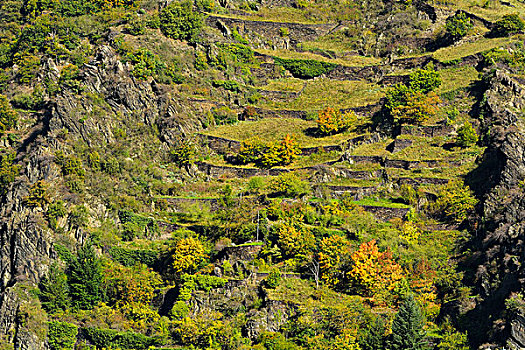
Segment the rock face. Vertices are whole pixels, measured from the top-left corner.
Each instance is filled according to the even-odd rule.
[[[517,292],[525,287],[525,266],[524,262],[525,242],[525,203],[522,184],[525,178],[525,126],[520,115],[525,103],[525,89],[518,84],[502,70],[497,70],[490,79],[481,110],[483,116],[482,129],[487,138],[487,148],[479,167],[468,176],[467,180],[483,200],[480,209],[484,218],[483,224],[479,226],[474,242],[475,249],[470,268],[473,272],[470,277],[475,285],[480,296],[479,304],[466,315],[473,321],[469,334],[472,338],[478,341],[488,340],[492,342],[503,344],[511,340],[518,344],[522,341],[516,338],[516,325],[521,323],[519,319],[505,319],[505,307],[504,302],[511,292]]]
[[[21,174],[11,186],[8,192],[0,201],[0,319],[0,333],[8,335],[9,340],[14,342],[16,349],[46,349],[46,320],[41,320],[40,304],[29,296],[29,289],[35,286],[47,272],[50,262],[57,257],[53,249],[54,238],[52,233],[43,228],[45,208],[28,208],[24,202],[31,184],[41,180],[51,183],[59,181],[61,175],[60,170],[53,161],[55,152],[64,148],[60,143],[60,134],[66,133],[71,140],[80,140],[91,146],[103,146],[115,139],[114,131],[124,119],[133,119],[134,123],[140,122],[150,126],[158,126],[159,138],[165,142],[160,144],[166,146],[181,136],[197,130],[202,123],[190,115],[204,115],[193,112],[206,108],[199,104],[186,102],[169,95],[163,88],[154,82],[138,81],[129,74],[129,69],[122,64],[112,48],[105,46],[100,48],[94,60],[81,68],[81,83],[84,90],[90,92],[81,96],[72,91],[62,89],[52,101],[48,101],[45,112],[40,115],[34,127],[22,142],[17,152],[17,158],[22,164]],[[49,61],[42,71],[41,76],[57,81],[57,68]],[[70,230],[71,241],[82,243],[86,238],[81,228]],[[89,210],[104,216],[105,206],[93,199],[94,203],[88,203]]]

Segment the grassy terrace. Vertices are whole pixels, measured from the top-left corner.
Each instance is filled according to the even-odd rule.
[[[272,101],[264,101],[259,104],[260,107],[275,109],[314,110],[320,110],[327,107],[338,108],[351,108],[376,103],[385,95],[381,86],[363,81],[339,81],[322,78],[312,81],[308,81],[306,86],[302,93],[297,99],[288,102]]]
[[[479,79],[479,73],[474,67],[470,66],[465,66],[461,67],[455,67],[444,69],[439,71],[442,81],[441,86],[435,91],[439,94],[450,91],[456,90],[460,88],[464,88],[469,86],[475,81]]]
[[[317,125],[315,121],[311,121],[294,118],[269,118],[256,121],[243,121],[233,125],[224,125],[206,131],[202,134],[221,137],[234,140],[241,141],[257,136],[264,141],[273,141],[281,139],[288,134],[295,136],[301,147],[315,147],[322,146],[337,145],[353,137],[358,135],[354,133],[348,132],[322,137],[317,137],[313,135]]]
[[[397,208],[410,208],[411,206],[405,204],[399,203],[395,203],[385,199],[365,198],[363,199],[358,201],[354,201],[355,204],[363,206],[374,206],[378,207]]]
[[[481,0],[460,0],[456,1],[446,0],[444,1],[434,1],[434,6],[453,11],[460,9],[467,11],[487,20],[495,21],[502,17],[503,15],[515,13],[525,13],[525,4],[516,0],[505,1],[512,6],[504,5],[498,1],[488,2]]]
[[[255,12],[251,11],[245,11],[246,15],[233,14],[227,13],[208,13],[208,15],[219,17],[236,19],[249,21],[270,22],[274,22],[306,24],[323,24],[323,22],[305,17],[300,10],[292,8],[276,8],[270,9],[266,8],[263,10]]]
[[[380,59],[372,57],[368,57],[356,55],[349,55],[341,58],[331,59],[321,55],[310,52],[302,52],[283,50],[277,50],[255,49],[259,53],[286,59],[310,59],[342,65],[347,66],[364,66],[377,65],[381,63]]]
[[[445,47],[438,50],[433,53],[433,57],[440,61],[445,62],[454,60],[471,55],[489,50],[496,47],[503,46],[511,42],[520,40],[522,36],[512,36],[514,37],[492,38],[487,38],[483,37],[475,41],[454,46]]]

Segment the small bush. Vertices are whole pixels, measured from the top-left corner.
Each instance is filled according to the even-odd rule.
[[[447,35],[451,38],[452,41],[456,41],[464,37],[473,26],[473,22],[469,19],[463,11],[454,15],[448,18],[447,18],[445,26],[446,31]]]
[[[72,350],[76,342],[76,338],[78,333],[78,328],[73,324],[68,323],[64,322],[53,321],[48,323],[49,329],[48,335],[48,339],[49,345],[51,350]]]
[[[438,112],[438,105],[440,101],[439,97],[433,92],[426,94],[418,90],[400,84],[397,85],[391,90],[387,92],[387,100],[385,104],[385,108],[389,113],[395,123],[402,124],[419,124],[433,116]]]
[[[18,119],[18,115],[16,111],[14,111],[6,96],[0,94],[0,136],[4,134],[4,133],[17,125]]]
[[[134,266],[139,263],[146,265],[149,267],[153,267],[157,260],[157,252],[150,250],[145,250],[127,249],[119,247],[112,247],[109,252],[110,256],[116,261],[123,265],[123,266],[130,267]]]
[[[228,91],[237,92],[237,93],[241,91],[241,87],[240,84],[235,81],[227,80],[214,80],[211,84],[215,87],[221,87]]]
[[[334,69],[336,65],[332,63],[323,62],[319,61],[311,60],[289,59],[275,58],[275,62],[281,65],[293,75],[294,77],[304,79],[309,79],[317,77],[327,73]]]
[[[296,173],[292,172],[286,172],[281,174],[275,178],[270,182],[269,189],[274,195],[289,197],[299,197],[307,194],[310,190],[310,186],[308,182],[301,179]]]
[[[329,107],[321,111],[318,116],[317,122],[320,133],[327,135],[337,133],[343,131],[347,129],[351,126],[356,124],[357,120],[356,114],[352,111],[343,113],[339,110],[335,110]]]
[[[465,122],[457,131],[456,144],[461,147],[466,148],[464,147],[469,147],[475,144],[478,140],[478,136],[475,130],[469,122]]]
[[[109,348],[107,347],[126,349],[137,349],[135,350],[147,349],[151,346],[156,344],[155,339],[141,334],[128,331],[126,332],[120,332],[115,330],[109,329],[88,328],[84,328],[83,331],[89,341],[99,348]]]
[[[522,20],[518,14],[509,14],[503,16],[502,19],[498,20],[491,31],[491,35],[499,37],[508,36],[517,33],[521,31],[525,28],[525,21]]]
[[[279,285],[281,281],[281,273],[277,268],[273,268],[266,279],[265,282],[266,287],[270,289],[274,289],[279,286]]]
[[[460,223],[467,219],[468,214],[473,211],[478,201],[473,195],[473,194],[469,187],[464,184],[462,180],[454,180],[456,181],[451,181],[439,191],[437,200],[434,205],[433,211],[436,213],[440,213],[455,222]]]
[[[432,69],[419,69],[410,74],[409,81],[409,85],[413,90],[422,92],[426,94],[438,88],[441,84],[441,78],[439,73]]]
[[[204,16],[194,11],[193,10],[191,1],[181,3],[173,2],[160,13],[159,17],[161,30],[164,35],[170,38],[189,41],[191,42],[195,41],[204,23]]]

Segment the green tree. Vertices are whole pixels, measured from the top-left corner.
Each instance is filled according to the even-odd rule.
[[[417,92],[421,92],[427,94],[432,91],[438,88],[441,84],[441,79],[440,74],[433,69],[419,69],[410,74],[409,79],[409,86]]]
[[[13,109],[6,96],[0,94],[0,136],[4,134],[4,133],[17,125],[18,115]]]
[[[51,350],[73,350],[77,339],[78,329],[76,325],[70,323],[64,322],[53,321],[48,324],[49,328],[48,337],[49,345]]]
[[[19,170],[18,166],[14,164],[15,155],[7,153],[1,154],[0,152],[0,196],[4,195],[7,191],[8,187],[14,180]]]
[[[378,316],[370,326],[364,333],[363,338],[358,342],[362,350],[381,350],[385,348],[385,334],[386,330],[385,326],[385,322],[382,317]]]
[[[412,295],[409,295],[405,301],[401,306],[392,323],[392,332],[390,342],[390,350],[420,350],[427,349],[427,345],[425,341],[425,333],[423,328],[425,324],[425,318]]]
[[[507,14],[509,15],[504,15],[501,19],[497,21],[491,31],[492,35],[500,37],[502,36],[506,36],[517,33],[521,31],[525,28],[525,21],[517,14]]]
[[[463,11],[452,16],[447,18],[445,26],[446,32],[448,36],[453,40],[451,41],[456,41],[464,37],[473,26],[473,22],[469,19]]]
[[[192,10],[194,9],[191,2],[187,1],[182,3],[178,3],[174,2],[164,9],[159,15],[160,23],[160,28],[163,34],[170,38],[189,41],[192,42],[196,39],[203,25],[204,20],[204,16]]]
[[[475,130],[471,124],[472,123],[466,122],[457,130],[456,144],[461,147],[465,148],[471,146],[477,142],[478,140],[478,136]]]
[[[54,313],[58,311],[67,309],[70,305],[69,288],[68,289],[67,277],[63,270],[58,267],[56,263],[53,263],[50,267],[49,273],[47,277],[44,277],[39,286],[40,292],[40,298],[43,308],[50,313]]]
[[[100,260],[97,256],[92,245],[88,243],[80,249],[76,257],[74,257],[69,266],[69,283],[70,293],[73,300],[73,304],[81,309],[90,309],[103,299],[102,286],[103,277],[102,268]]]
[[[436,212],[443,212],[449,218],[458,223],[463,222],[467,217],[469,213],[473,211],[478,201],[473,195],[473,194],[469,187],[464,184],[462,180],[455,180],[450,182],[439,191],[437,200],[435,204],[436,208],[435,209]]]
[[[414,80],[414,84],[418,89],[400,84],[396,85],[393,89],[387,92],[387,100],[385,104],[385,108],[389,113],[395,123],[406,124],[419,124],[423,122],[436,114],[438,110],[438,105],[440,101],[439,97],[432,91],[426,94],[418,88],[427,90],[431,86],[430,82],[423,78],[419,80]]]

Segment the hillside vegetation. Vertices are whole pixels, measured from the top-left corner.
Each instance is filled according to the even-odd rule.
[[[525,107],[525,7],[520,1],[200,0],[191,1],[129,0],[3,0],[0,5],[0,349],[217,349],[290,350],[525,349],[525,317],[523,247],[525,132],[522,115]]]

